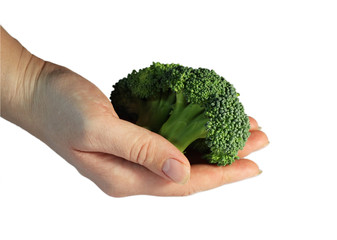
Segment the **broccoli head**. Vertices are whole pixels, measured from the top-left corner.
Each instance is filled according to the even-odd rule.
[[[175,64],[169,64],[153,63],[152,65],[139,71],[135,70],[126,77],[116,83],[110,97],[112,103],[119,117],[158,133],[167,139],[183,152],[189,147],[199,151],[208,162],[224,166],[233,163],[237,157],[238,150],[243,148],[249,136],[249,117],[245,114],[243,106],[238,99],[239,95],[231,84],[212,70],[201,68],[196,69]]]

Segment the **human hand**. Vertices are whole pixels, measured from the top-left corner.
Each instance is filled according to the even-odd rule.
[[[191,156],[190,161],[177,149],[169,142],[161,136],[126,121],[119,119],[110,102],[98,88],[82,77],[66,68],[51,63],[45,62],[33,56],[14,42],[5,39],[5,44],[12,45],[3,49],[13,49],[9,52],[4,51],[4,63],[1,67],[6,70],[1,78],[5,84],[2,90],[2,116],[25,129],[44,142],[71,164],[83,175],[91,180],[108,195],[118,197],[142,194],[166,196],[187,195],[258,175],[260,171],[258,167],[254,162],[244,159],[236,160],[232,165],[223,167],[206,164],[190,164],[190,162],[199,162],[199,156]],[[269,143],[265,134],[258,129],[257,121],[250,117],[251,127],[251,134],[244,149],[238,153],[241,159],[250,153],[263,147]],[[13,66],[18,66],[16,70]]]
[[[30,118],[34,119],[34,124],[27,129],[42,140],[77,169],[81,174],[90,179],[108,195],[119,197],[139,194],[160,195],[187,195],[219,186],[223,184],[240,180],[258,175],[260,171],[257,165],[251,161],[244,159],[237,160],[234,164],[224,167],[202,164],[191,165],[185,156],[164,138],[145,129],[123,120],[119,119],[110,102],[98,88],[84,78],[65,68],[47,62],[36,84],[32,100]],[[251,124],[251,135],[244,149],[238,153],[241,158],[262,147],[268,143],[266,135],[258,129],[258,125],[254,119],[250,118]],[[171,164],[165,165],[167,159],[174,159]]]

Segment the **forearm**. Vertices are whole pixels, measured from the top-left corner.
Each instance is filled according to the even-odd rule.
[[[27,123],[27,119],[25,118],[30,110],[36,82],[42,70],[45,63],[43,60],[33,55],[20,44],[17,40],[12,37],[0,26],[1,46],[0,44],[1,56],[0,98],[0,116],[24,128],[23,123]]]

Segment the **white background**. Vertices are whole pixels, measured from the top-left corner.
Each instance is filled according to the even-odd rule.
[[[21,1],[7,0],[0,3],[0,22],[6,30],[34,54],[44,59],[66,66],[93,82],[108,96],[115,81],[127,75],[131,70],[145,67],[156,61],[211,68],[234,84],[240,94],[247,113],[257,119],[261,127],[269,136],[270,146],[248,157],[258,163],[263,172],[260,176],[187,197],[163,197],[140,196],[117,199],[109,197],[100,191],[93,183],[79,175],[77,171],[41,142],[12,124],[0,118],[0,240],[23,239],[243,239],[337,239],[337,190],[336,127],[337,33],[337,9],[335,1],[239,1],[174,1],[54,1]]]

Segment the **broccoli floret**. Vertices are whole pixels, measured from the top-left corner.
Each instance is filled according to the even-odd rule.
[[[238,158],[237,154],[239,150],[243,148],[249,136],[249,120],[238,98],[239,95],[231,84],[212,70],[201,68],[195,69],[177,64],[168,64],[154,63],[149,67],[134,71],[116,83],[110,97],[112,103],[119,117],[137,124],[163,136],[175,145],[183,153],[187,147],[191,147],[202,153],[209,162],[223,166],[232,163]]]

